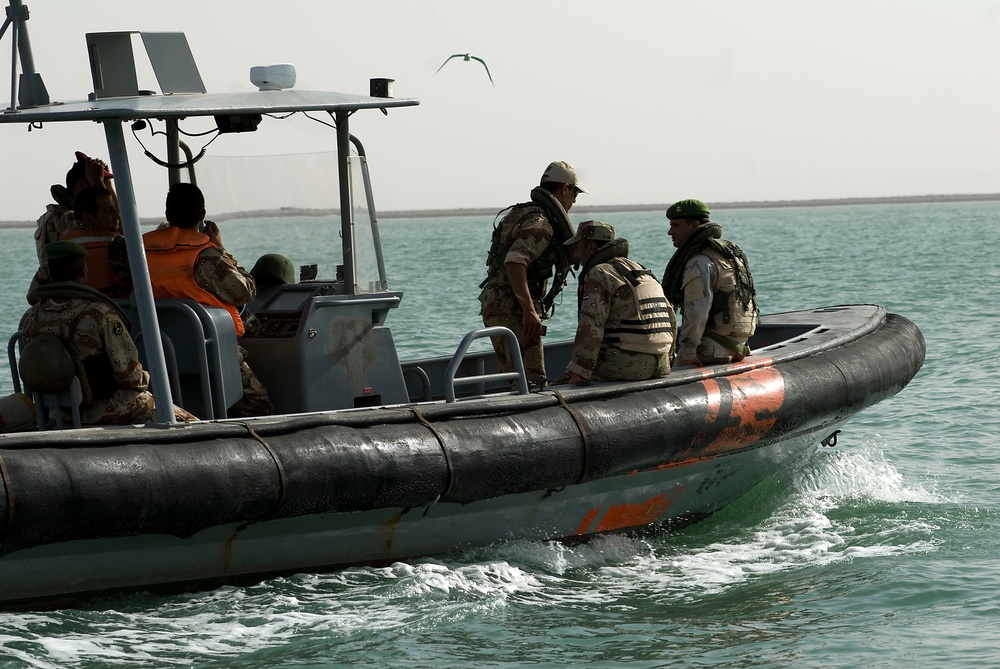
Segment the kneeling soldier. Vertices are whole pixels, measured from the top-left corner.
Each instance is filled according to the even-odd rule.
[[[573,246],[575,258],[582,266],[578,296],[578,326],[570,361],[566,371],[553,382],[580,384],[590,381],[642,380],[668,375],[676,331],[676,319],[673,308],[664,296],[656,276],[640,264],[628,258],[628,241],[623,238],[615,239],[614,227],[601,221],[582,222],[575,236],[564,243]]]

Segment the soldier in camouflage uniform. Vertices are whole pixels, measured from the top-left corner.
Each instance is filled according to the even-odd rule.
[[[77,161],[66,174],[66,186],[59,184],[53,185],[50,190],[55,203],[47,205],[46,211],[37,221],[34,236],[39,265],[44,267],[45,249],[48,244],[58,241],[62,235],[74,222],[73,199],[80,190],[87,186],[103,187],[110,191],[117,209],[117,201],[112,182],[113,176],[103,161],[90,158],[81,152],[75,152]]]
[[[60,241],[72,241],[88,249],[87,263],[88,267],[87,284],[105,295],[114,299],[128,298],[132,291],[131,276],[125,239],[121,232],[120,218],[113,193],[102,187],[86,186],[79,189],[73,200],[73,213],[75,218],[60,236]],[[46,263],[42,262],[29,287],[27,298],[29,304],[37,303],[37,287],[51,282]]]
[[[223,247],[219,228],[213,221],[205,221],[205,205],[203,193],[194,184],[176,183],[170,186],[166,202],[167,225],[145,234],[143,238],[154,298],[190,298],[202,304],[225,308],[233,319],[238,337],[244,335],[244,326],[238,308],[253,300],[256,294],[256,285],[252,276]],[[271,415],[273,408],[267,390],[248,365],[246,348],[237,346],[244,396],[227,411],[229,417]]]
[[[746,341],[755,333],[759,313],[753,281],[746,256],[735,243],[722,239],[722,227],[709,220],[710,209],[700,200],[689,199],[676,202],[667,209],[666,215],[670,222],[669,234],[677,250],[668,263],[662,282],[664,293],[675,304],[680,305],[682,320],[678,338],[677,365],[702,365],[738,362],[751,353]]]
[[[640,264],[628,258],[628,241],[622,238],[616,239],[613,226],[600,221],[582,222],[575,236],[564,243],[572,246],[576,260],[582,264],[578,297],[578,328],[567,370],[553,382],[583,384],[589,381],[643,380],[668,375],[676,328],[676,321],[673,309],[665,297],[655,275]]]
[[[552,162],[543,173],[539,186],[530,191],[531,202],[514,205],[494,229],[492,246],[487,257],[488,277],[480,286],[482,291],[479,297],[484,325],[508,327],[516,335],[528,383],[541,388],[547,383],[541,338],[543,331],[542,320],[548,317],[555,298],[564,284],[571,263],[561,243],[573,235],[573,227],[567,215],[579,193],[585,192],[578,183],[575,170],[565,162]],[[514,372],[512,352],[504,338],[492,337],[499,372]],[[552,287],[546,292],[548,278],[552,278]]]
[[[116,304],[81,281],[86,275],[86,249],[72,242],[56,242],[46,246],[46,257],[54,282],[39,288],[39,302],[26,313],[22,326],[25,345],[43,334],[52,334],[58,338],[72,358],[82,392],[81,425],[120,424],[134,424],[155,421],[154,399],[148,388],[149,378],[139,361],[135,345],[127,329],[127,321]],[[177,420],[196,420],[195,416],[175,406]]]

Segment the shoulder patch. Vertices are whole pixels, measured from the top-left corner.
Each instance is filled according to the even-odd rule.
[[[111,322],[111,330],[112,334],[116,337],[121,337],[125,333],[125,329],[123,324],[120,320],[116,319]]]

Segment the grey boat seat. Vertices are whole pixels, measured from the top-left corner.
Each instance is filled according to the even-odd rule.
[[[81,419],[80,406],[82,402],[82,390],[78,376],[74,376],[68,388],[60,392],[42,393],[26,388],[30,393],[36,412],[37,425],[39,430],[44,430],[52,428],[59,429],[64,428],[63,409],[69,409],[71,417],[72,426],[76,428],[81,427]]]
[[[36,422],[39,430],[64,428],[63,408],[69,410],[73,427],[81,427],[82,388],[79,379],[73,372],[73,362],[65,348],[50,334],[48,343],[41,338],[29,346],[24,346],[20,328],[8,341],[8,359],[15,392],[21,393],[21,381],[24,380],[24,392],[29,395],[35,408]],[[45,369],[46,381],[34,380],[30,369],[37,369],[43,365]],[[27,362],[31,368],[22,368],[21,361]],[[50,373],[60,370],[55,379],[51,378]],[[35,357],[34,361],[28,362],[29,357]],[[33,381],[38,387],[32,387]],[[60,364],[59,358],[64,358]]]
[[[204,420],[227,417],[227,412],[243,395],[236,331],[232,318],[225,309],[203,305],[191,299],[159,299],[155,302],[160,334],[163,345],[170,387],[174,403]],[[120,302],[128,312],[131,323],[131,334],[136,343],[143,366],[148,369],[141,325],[136,306],[132,300]]]

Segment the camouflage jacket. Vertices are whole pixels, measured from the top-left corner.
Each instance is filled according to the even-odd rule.
[[[612,262],[604,261],[586,267],[580,283],[579,296],[578,327],[567,370],[588,379],[593,375],[602,348],[637,352],[635,345],[623,344],[622,333],[629,331],[628,323],[637,328],[640,310],[634,289]],[[644,352],[653,352],[657,355],[670,356],[676,329],[676,321],[672,308],[663,296],[658,282],[642,265],[627,258],[627,240],[621,239],[617,249],[607,249],[615,255],[614,261],[627,270],[645,274],[642,281],[654,287],[661,300],[657,305],[663,331],[657,340],[657,345]]]
[[[678,336],[678,351],[677,362],[682,365],[699,363],[698,349],[711,332],[736,345],[744,345],[755,332],[758,318],[755,293],[751,293],[748,304],[743,302],[737,297],[735,288],[737,284],[734,261],[709,248],[690,258],[684,267],[682,281],[683,289],[682,321]],[[752,281],[749,289],[753,291]]]
[[[539,298],[544,294],[545,281],[552,273],[552,267],[556,265],[560,251],[553,243],[554,233],[553,228],[542,208],[534,204],[516,205],[499,224],[494,245],[487,259],[488,277],[483,287],[510,290],[510,282],[504,266],[508,263],[523,265],[527,268],[529,287],[532,297]]]
[[[60,339],[72,358],[81,384],[84,404],[108,397],[119,388],[146,391],[150,378],[139,362],[138,352],[123,320],[115,308],[96,299],[59,296],[62,288],[72,286],[75,294],[86,287],[81,284],[53,283],[40,289],[40,301],[26,313],[22,328],[26,344],[41,333],[52,333]]]
[[[207,248],[199,254],[194,266],[194,280],[200,287],[216,296],[220,301],[239,307],[252,301],[256,295],[256,283],[252,276],[238,262],[231,254],[220,248]]]

